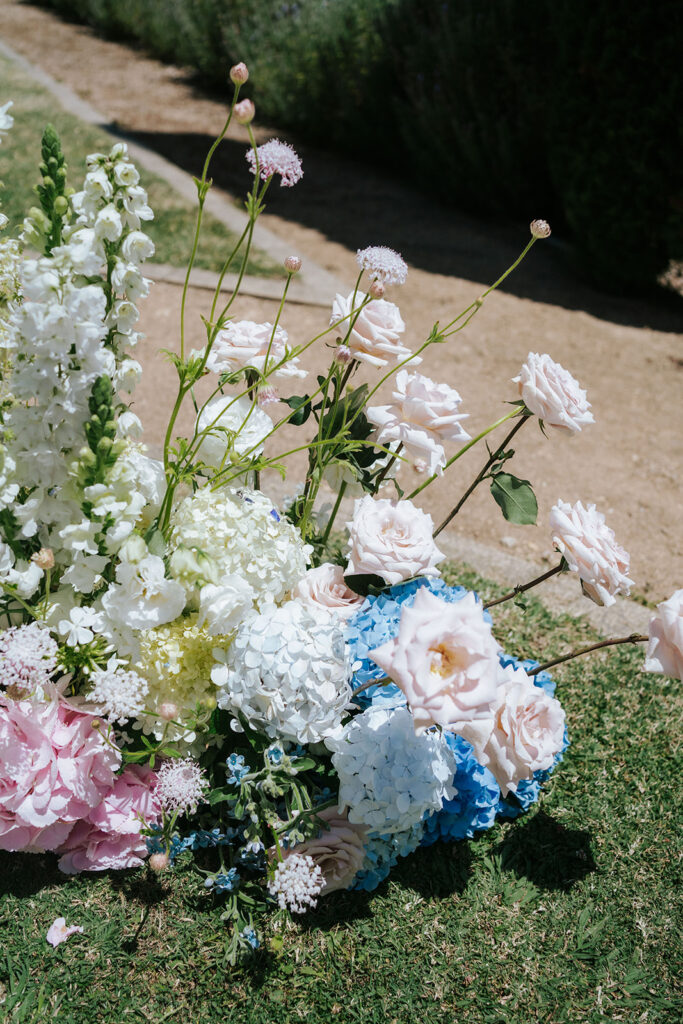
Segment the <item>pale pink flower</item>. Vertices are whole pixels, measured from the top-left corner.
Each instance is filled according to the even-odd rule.
[[[541,219],[536,219],[530,223],[530,230],[533,237],[537,239],[544,239],[550,236],[551,230],[549,223],[545,220]]]
[[[649,623],[649,640],[644,667],[646,671],[662,673],[672,677],[678,677],[683,683],[683,588],[674,592],[670,598],[659,604]]]
[[[408,269],[406,264],[401,255],[389,247],[381,246],[373,246],[357,251],[356,261],[360,267],[368,272],[372,278],[380,281],[384,284],[394,284],[403,285],[406,281]]]
[[[628,595],[633,582],[628,576],[630,560],[628,553],[619,545],[612,530],[606,525],[604,515],[592,504],[585,508],[579,500],[574,506],[561,500],[550,511],[550,523],[553,544],[566,560],[570,570],[578,573],[584,593],[598,605],[610,606],[615,603],[615,595],[621,594]]]
[[[318,817],[327,823],[328,828],[322,829],[319,835],[282,852],[284,864],[291,856],[310,857],[323,876],[322,896],[335,891],[347,889],[362,866],[364,859],[364,843],[367,831],[366,826],[350,823],[345,812],[340,814],[336,807],[330,807],[321,811]],[[271,862],[275,859],[275,848],[268,851]]]
[[[419,509],[409,500],[393,501],[366,496],[355,501],[353,522],[347,523],[350,547],[347,574],[379,574],[390,586],[416,576],[440,576],[440,571],[435,566],[446,556],[436,547],[432,536],[434,525],[431,516]]]
[[[330,325],[338,324],[347,345],[355,358],[376,367],[386,366],[389,361],[399,362],[410,357],[410,350],[401,344],[400,336],[406,329],[397,306],[383,299],[371,300],[358,312],[366,296],[363,292],[350,292],[347,297],[337,294],[333,303]],[[415,356],[413,361],[416,365],[422,360]]]
[[[288,273],[293,274],[299,272],[302,266],[302,262],[301,258],[295,255],[290,255],[284,259],[284,266]]]
[[[519,386],[519,393],[529,411],[535,415],[547,425],[561,429],[570,434],[580,431],[583,426],[595,422],[585,393],[574,377],[559,364],[553,361],[549,355],[530,352],[517,377],[511,379]]]
[[[231,67],[229,74],[230,80],[235,84],[243,84],[248,80],[249,76],[247,65],[243,62],[240,62]]]
[[[277,389],[273,386],[265,386],[259,390],[257,400],[260,407],[264,408],[270,405],[280,403],[280,397]]]
[[[190,757],[182,759],[170,759],[163,762],[157,774],[156,797],[164,811],[171,813],[186,814],[195,812],[198,804],[205,801],[208,787],[208,780],[204,771],[198,763]]]
[[[416,732],[421,732],[435,725],[457,731],[463,722],[490,720],[492,705],[496,698],[498,667],[498,645],[492,634],[491,626],[484,616],[483,607],[471,592],[455,603],[444,602],[425,587],[417,592],[412,605],[403,607],[397,637],[369,653],[369,657],[377,663],[404,693],[412,713]]]
[[[234,114],[236,122],[241,125],[246,125],[252,122],[255,115],[255,107],[253,102],[249,99],[244,99],[236,104],[234,108]]]
[[[65,917],[55,919],[46,934],[46,941],[54,947],[67,940],[71,935],[84,932],[83,927],[72,925],[67,927]]]
[[[112,787],[99,804],[81,821],[76,824],[66,841],[56,852],[61,854],[58,867],[66,874],[74,874],[83,871],[99,871],[140,867],[147,855],[146,841],[141,828],[159,821],[161,810],[160,805],[154,794],[156,775],[149,767],[130,765],[116,778]]]
[[[264,373],[282,361],[287,360],[272,374],[277,377],[306,377],[306,371],[299,369],[297,357],[288,358],[288,333],[280,326],[274,329],[272,324],[247,321],[229,323],[223,330],[218,332],[206,362],[206,369],[218,373],[231,373],[247,368],[252,368]],[[266,368],[266,356],[269,362]]]
[[[121,759],[120,751],[93,728],[94,714],[77,707],[59,695],[51,683],[45,690],[47,701],[9,700],[0,694],[0,850],[35,852],[55,849],[65,842],[76,822],[87,816],[111,788]]]
[[[376,438],[380,445],[395,441],[402,442],[404,453],[416,463],[422,463],[430,474],[443,471],[446,461],[445,451],[441,442],[445,440],[462,443],[470,439],[460,422],[469,415],[459,412],[461,397],[457,391],[444,383],[438,384],[422,374],[401,370],[396,376],[391,405],[367,408],[367,418],[377,427]]]
[[[352,591],[344,581],[344,571],[341,566],[329,563],[325,563],[309,570],[293,589],[292,597],[307,605],[314,613],[322,610],[345,620],[351,617],[362,603],[364,599]]]
[[[482,723],[466,724],[456,731],[472,744],[476,759],[492,772],[505,797],[511,790],[515,792],[521,781],[531,779],[536,771],[550,768],[564,744],[565,713],[558,700],[547,695],[542,688],[536,686],[523,668],[510,666],[500,670],[498,689],[488,732],[476,727]]]
[[[253,148],[246,152],[246,158],[252,173],[256,173],[256,154],[258,158],[259,173],[262,180],[266,181],[276,174],[281,176],[281,186],[291,187],[297,183],[303,175],[301,160],[293,148],[288,144],[276,139],[272,139],[258,147],[255,155]]]

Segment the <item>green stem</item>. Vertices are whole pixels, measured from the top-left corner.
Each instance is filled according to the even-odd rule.
[[[649,636],[633,633],[628,636],[619,638],[605,640],[582,648],[550,661],[546,662],[531,670],[528,674],[532,676],[555,666],[596,650],[612,646],[624,644],[633,644],[645,642],[649,641]]]
[[[11,587],[3,582],[0,582],[0,587],[14,600],[25,609],[26,612],[34,619],[38,620],[39,617],[35,610],[31,608],[28,604],[11,589]]]
[[[403,443],[400,441],[395,453],[387,462],[375,482],[375,487],[373,494],[377,494],[381,485],[389,470],[395,462],[403,447]]]
[[[323,535],[321,539],[323,545],[325,545],[329,538],[333,524],[340,507],[347,485],[347,481],[342,481],[340,486],[338,495]]]

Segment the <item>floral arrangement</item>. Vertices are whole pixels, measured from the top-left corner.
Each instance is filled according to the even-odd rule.
[[[413,351],[404,343],[405,323],[385,291],[406,281],[407,267],[400,255],[382,246],[360,250],[355,288],[333,299],[329,323],[307,344],[293,347],[281,322],[289,286],[302,261],[286,259],[286,280],[273,323],[253,324],[232,314],[240,286],[223,302],[223,276],[238,258],[243,271],[256,222],[273,181],[292,188],[304,173],[295,150],[276,139],[257,147],[252,131],[253,103],[238,97],[248,69],[237,64],[230,112],[197,180],[198,216],[181,305],[179,350],[169,354],[179,379],[160,461],[149,456],[130,400],[142,368],[136,360],[138,304],[150,291],[142,267],[155,250],[143,227],[154,216],[123,143],[87,157],[83,188],[71,190],[58,137],[50,126],[43,132],[38,205],[29,211],[19,238],[0,241],[0,347],[2,354],[0,504],[0,850],[55,853],[65,873],[147,867],[156,872],[191,863],[202,885],[213,893],[232,932],[231,956],[256,948],[264,912],[302,914],[336,889],[375,889],[399,860],[421,845],[467,838],[533,805],[568,744],[565,716],[546,666],[506,655],[495,638],[490,609],[558,572],[576,573],[587,596],[606,606],[630,589],[629,558],[595,507],[557,501],[550,525],[558,566],[493,602],[442,580],[436,539],[475,488],[486,480],[505,518],[519,524],[536,521],[532,485],[509,472],[512,439],[528,421],[571,435],[593,422],[585,391],[551,356],[531,353],[517,376],[509,412],[471,439],[459,392],[416,371],[422,353],[463,329],[509,272]],[[234,118],[249,129],[247,229],[229,254],[204,322],[204,346],[187,351],[185,301],[200,235],[211,157]],[[464,453],[505,423],[510,428],[444,522],[438,526],[413,501]],[[683,676],[683,591],[679,590],[654,614],[649,634],[598,643],[648,642],[646,669]],[[309,453],[303,485],[278,508],[261,488],[261,477],[301,449]],[[304,378],[307,347],[328,343],[329,367],[303,395],[280,393]],[[284,424],[313,427],[301,447],[272,453],[273,437]],[[192,436],[177,436],[178,412],[191,401],[196,413]],[[399,483],[403,463],[424,478],[408,496]],[[47,937],[54,945],[79,929],[59,918]],[[522,256],[551,229],[536,220]],[[336,521],[345,495],[356,500],[345,528]],[[11,129],[10,103],[0,109],[0,133]],[[376,392],[393,377],[392,392],[381,405]],[[322,505],[323,489],[332,487],[333,504]]]

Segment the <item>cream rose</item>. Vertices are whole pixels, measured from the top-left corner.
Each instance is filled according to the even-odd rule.
[[[416,733],[437,725],[456,731],[462,722],[480,718],[490,722],[492,705],[496,698],[498,671],[498,645],[492,634],[490,623],[484,618],[483,607],[471,592],[455,603],[444,602],[424,587],[416,595],[412,606],[403,608],[397,637],[369,653],[369,657],[377,663],[404,693],[412,712]]]
[[[217,373],[233,372],[249,367],[265,372],[266,356],[268,360],[268,369],[287,359],[273,374],[277,377],[305,377],[307,372],[298,368],[298,359],[294,357],[287,358],[289,353],[287,332],[281,327],[274,328],[269,322],[261,324],[249,321],[240,321],[230,324],[218,333],[206,362],[206,369]]]
[[[473,745],[476,759],[492,772],[504,796],[515,790],[521,781],[531,779],[535,771],[550,768],[556,755],[561,751],[564,743],[565,714],[559,702],[538,687],[521,667],[509,666],[500,670],[498,691],[493,711],[492,727],[485,741],[480,730],[469,728],[467,724],[457,731]]]
[[[399,362],[411,356],[410,350],[400,343],[400,335],[406,330],[397,305],[382,299],[372,300],[358,313],[354,312],[358,310],[366,296],[363,292],[357,291],[354,295],[352,291],[346,298],[339,294],[335,296],[330,324],[338,324],[345,335],[353,322],[352,328],[346,343],[354,358],[368,363],[376,367],[385,367],[390,360]],[[416,365],[422,360],[415,356],[413,361]]]
[[[520,394],[527,408],[547,425],[573,433],[580,431],[582,427],[594,421],[585,392],[571,374],[545,354],[529,353],[526,361],[523,365],[518,376],[512,379],[518,385]]]
[[[662,673],[674,677],[678,677],[683,683],[683,588],[675,592],[669,599],[659,604],[649,624],[649,640],[644,667],[646,671]]]
[[[606,525],[604,516],[592,504],[585,508],[579,500],[574,506],[561,500],[550,510],[550,523],[553,544],[565,559],[571,571],[578,572],[584,593],[598,605],[610,606],[615,603],[615,595],[620,594],[628,595],[633,582],[628,576],[630,560],[627,552],[617,543],[613,531]]]
[[[321,811],[318,817],[330,827],[321,831],[319,835],[283,852],[285,862],[290,855],[309,856],[321,871],[324,879],[321,895],[326,895],[334,891],[347,889],[362,866],[364,858],[364,842],[367,831],[366,826],[350,823],[345,812],[341,815],[335,806]],[[275,854],[274,847],[269,853],[270,860],[274,859]]]
[[[393,501],[366,496],[356,501],[353,521],[348,523],[350,548],[347,574],[374,574],[382,577],[388,584],[393,585],[415,576],[438,576],[441,572],[434,566],[446,556],[437,549],[432,537],[434,523],[431,516],[417,508],[408,500]]]
[[[317,567],[310,569],[294,588],[291,596],[306,605],[315,613],[322,610],[343,620],[350,618],[363,602],[363,598],[352,591],[344,582],[344,569],[340,566],[329,563],[325,563]]]
[[[367,417],[377,428],[376,436],[379,443],[384,444],[393,441],[400,441],[406,454],[415,461],[421,461],[429,473],[441,472],[446,462],[442,440],[465,442],[470,438],[459,422],[468,415],[457,411],[462,399],[457,391],[446,384],[438,384],[427,377],[417,373],[409,374],[407,370],[401,370],[396,377],[392,405],[368,408]]]

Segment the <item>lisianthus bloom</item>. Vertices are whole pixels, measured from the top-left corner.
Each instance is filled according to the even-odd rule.
[[[338,293],[334,300],[330,324],[338,324],[346,339],[345,343],[355,358],[376,367],[386,366],[389,361],[399,362],[411,356],[410,350],[401,344],[400,336],[406,329],[397,306],[383,299],[372,300],[360,309],[366,295],[358,290],[345,297]],[[420,362],[420,358],[414,357],[414,364]]]
[[[348,523],[350,548],[347,574],[379,574],[390,586],[417,575],[437,576],[441,573],[435,566],[446,556],[436,547],[432,536],[434,525],[431,516],[419,509],[409,500],[393,501],[366,496],[356,501],[353,521]]]
[[[612,530],[606,525],[604,515],[592,504],[585,508],[579,500],[574,506],[561,500],[551,509],[550,522],[553,544],[567,562],[570,570],[579,573],[584,593],[598,605],[611,606],[615,601],[615,595],[621,594],[628,595],[633,582],[628,576],[630,560],[628,553],[619,545]]]
[[[657,672],[679,678],[683,683],[683,588],[675,592],[669,599],[659,604],[649,623],[649,640],[644,668],[646,671]]]
[[[313,861],[322,872],[324,883],[320,894],[325,895],[338,890],[347,889],[362,866],[364,858],[364,841],[367,831],[364,826],[350,823],[346,814],[340,814],[335,807],[327,807],[318,816],[328,826],[322,829],[317,837],[312,838],[283,852],[283,861],[294,855],[311,857]],[[271,862],[275,855],[274,849],[270,851]]]
[[[106,614],[114,622],[133,629],[149,629],[174,620],[182,613],[186,602],[185,592],[182,586],[174,580],[166,579],[163,559],[154,555],[149,555],[137,563],[123,562],[118,565],[116,571],[117,584],[112,584],[102,598],[102,604]]]
[[[310,569],[292,590],[292,597],[306,605],[315,613],[323,610],[334,616],[345,620],[354,615],[363,601],[362,597],[351,590],[344,581],[344,570],[340,565],[324,563],[317,567]]]
[[[218,373],[230,373],[250,367],[264,373],[287,357],[288,353],[288,334],[281,326],[275,327],[269,323],[258,323],[250,321],[240,321],[229,324],[217,334],[206,362],[206,369]],[[275,377],[306,377],[306,371],[299,369],[297,357],[291,357],[274,371]]]
[[[416,733],[435,725],[456,730],[462,722],[491,717],[491,707],[496,698],[498,667],[498,645],[492,634],[490,622],[485,619],[482,604],[470,593],[456,603],[446,603],[424,588],[417,592],[412,606],[402,608],[398,636],[369,653],[370,658],[378,664],[403,692],[412,711]]]
[[[517,376],[512,381],[518,384],[520,395],[529,411],[536,415],[546,424],[571,433],[579,432],[582,427],[595,421],[584,391],[573,376],[547,354],[530,353]]]
[[[428,473],[441,472],[447,461],[442,441],[466,442],[470,437],[459,422],[468,416],[458,411],[461,399],[457,391],[445,384],[438,384],[423,375],[402,370],[396,376],[391,405],[368,408],[367,413],[368,420],[377,427],[377,441],[382,444],[394,441],[400,441],[406,454],[414,460],[423,463]]]

